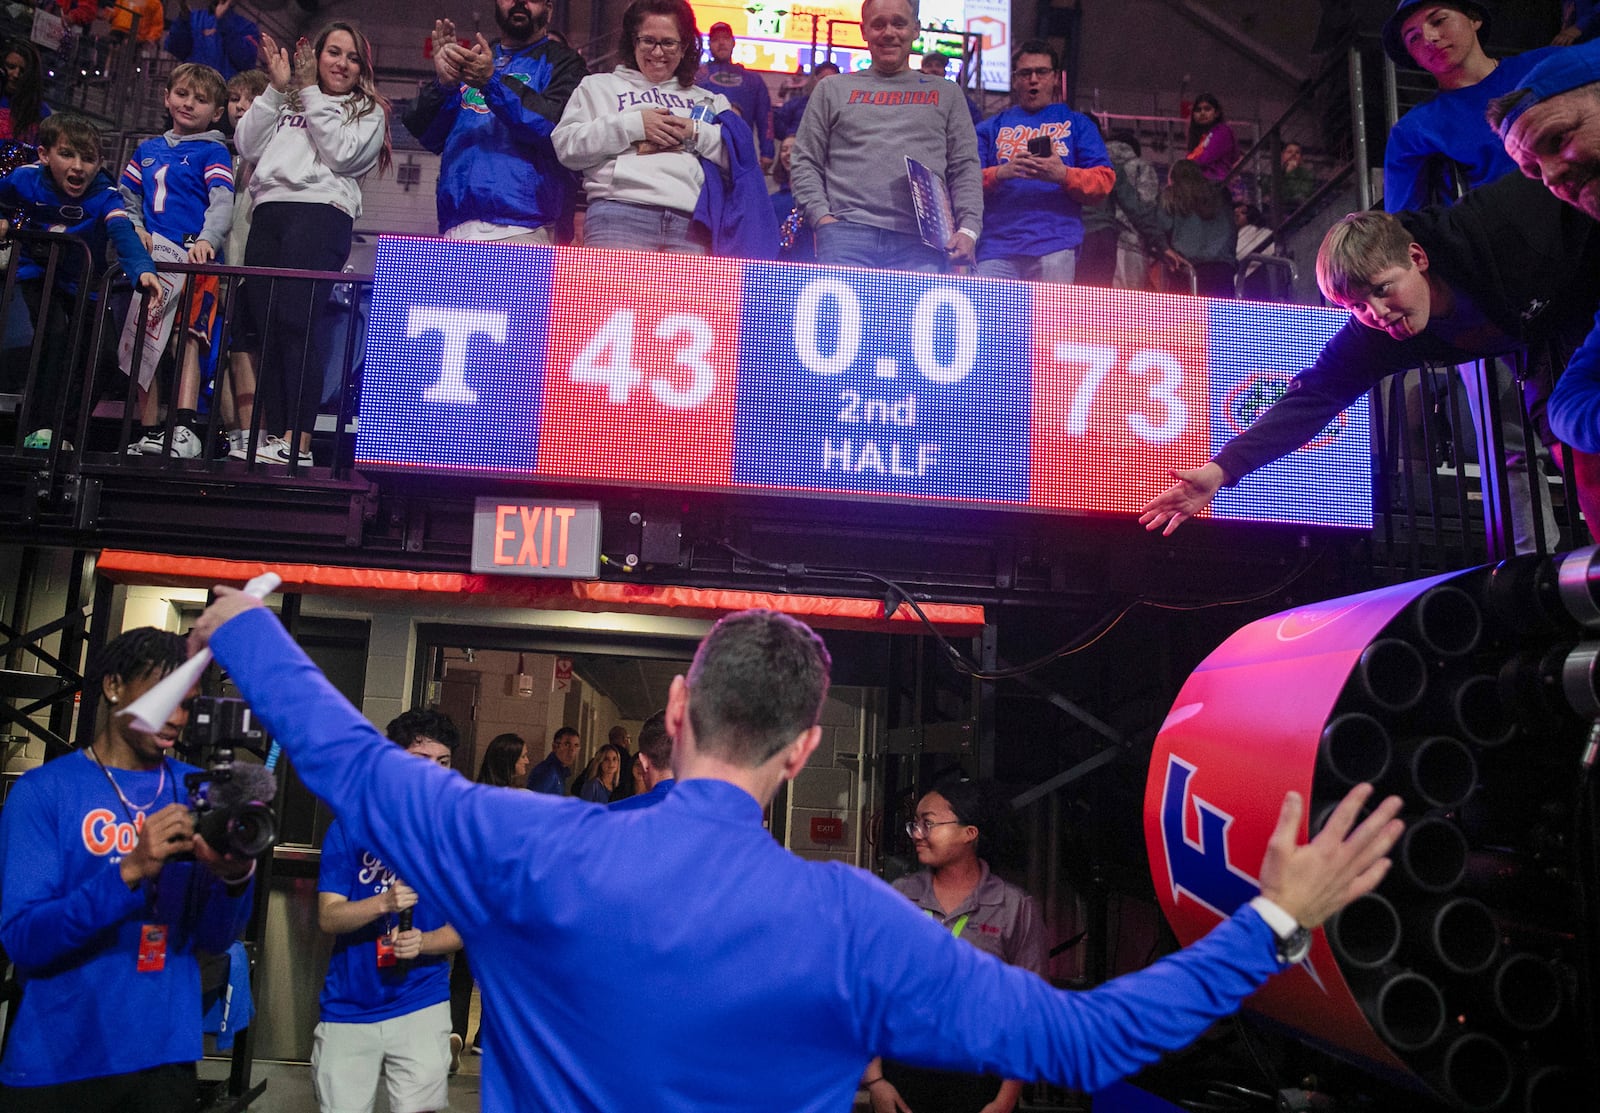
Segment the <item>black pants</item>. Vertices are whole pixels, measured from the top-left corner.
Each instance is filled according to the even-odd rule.
[[[466,1040],[470,1014],[470,1001],[474,983],[465,949],[455,953],[450,978],[450,1007],[452,1033],[461,1037],[464,1043],[477,1042]],[[479,1035],[481,1039],[481,1020]]]
[[[257,399],[265,434],[281,435],[292,429],[310,432],[322,398],[328,309],[332,283],[307,280],[248,278],[241,294],[246,322],[245,334],[234,337],[237,349],[259,352]],[[244,266],[319,271],[340,271],[349,257],[353,230],[353,218],[329,204],[268,202],[255,207],[244,259]]]
[[[884,1059],[883,1074],[899,1092],[908,1107],[916,1113],[976,1113],[993,1100],[998,1093],[1003,1080],[996,1076],[974,1075],[915,1067]]]
[[[39,363],[26,413],[20,417],[24,434],[42,428],[57,430],[74,429],[83,397],[84,370],[78,351],[74,349],[70,323],[77,297],[58,289],[47,290],[42,279],[17,281],[13,296],[20,297],[25,305],[37,339],[42,336]],[[32,348],[24,347],[0,352],[0,387],[9,392],[21,392],[25,386]],[[85,314],[86,332],[92,320],[93,305]]]
[[[170,1113],[182,1113],[195,1107],[198,1099],[198,1085],[194,1064],[172,1064],[140,1071],[42,1087],[0,1088],[0,1107],[8,1113]]]
[[[1075,284],[1110,288],[1113,284],[1118,255],[1119,232],[1114,227],[1087,232],[1080,248],[1075,280]]]

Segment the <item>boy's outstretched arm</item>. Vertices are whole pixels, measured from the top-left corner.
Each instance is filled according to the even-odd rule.
[[[1173,471],[1169,474],[1178,482],[1145,505],[1139,520],[1149,531],[1161,530],[1164,535],[1170,535],[1185,521],[1204,510],[1218,491],[1230,478],[1223,468],[1214,462],[1209,462],[1199,468]]]

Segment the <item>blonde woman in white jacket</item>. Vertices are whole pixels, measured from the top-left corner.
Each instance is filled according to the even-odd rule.
[[[684,0],[634,0],[624,13],[617,68],[611,73],[589,75],[577,87],[551,137],[557,156],[568,168],[582,173],[588,205],[583,230],[584,246],[691,254],[709,254],[709,231],[691,221],[704,181],[701,157],[726,170],[728,162],[716,116],[730,108],[726,97],[694,85],[702,46],[693,10]]]
[[[361,179],[375,168],[384,173],[390,165],[389,104],[375,89],[371,43],[351,24],[336,21],[323,28],[313,44],[301,39],[293,56],[263,33],[262,52],[270,83],[239,122],[234,138],[240,155],[257,163],[249,186],[255,207],[244,259],[245,266],[340,272],[348,258],[355,219],[361,215]],[[235,332],[234,348],[264,356],[259,362],[257,407],[263,420],[256,460],[287,464],[296,458],[289,438],[298,430],[298,463],[311,464],[310,439],[322,393],[324,317],[329,291],[327,283],[280,279],[275,282],[247,280],[243,291],[244,328]]]

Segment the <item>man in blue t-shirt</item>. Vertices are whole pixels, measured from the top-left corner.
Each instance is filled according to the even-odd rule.
[[[652,807],[664,800],[675,784],[671,763],[672,741],[666,726],[666,712],[664,708],[647,719],[640,729],[638,753],[636,757],[641,776],[635,779],[635,790],[633,794],[608,804],[610,811],[630,811]]]
[[[985,234],[976,251],[978,275],[1069,284],[1074,281],[1078,249],[1083,240],[1082,206],[1102,202],[1115,186],[1116,174],[1096,125],[1087,117],[1054,100],[1060,85],[1060,65],[1052,48],[1040,39],[1023,43],[1013,55],[1013,84],[1018,104],[977,125],[985,201]],[[1035,153],[1047,143],[1050,153]]]
[[[449,1003],[449,954],[461,949],[461,939],[434,903],[425,901],[373,852],[357,845],[337,818],[323,839],[318,887],[318,923],[322,931],[337,936],[320,1000],[320,1021],[315,1030],[312,1060],[314,1086],[322,1113],[371,1110],[380,1074],[386,1079],[390,1108],[396,1113],[422,1113],[447,1107],[447,1081],[453,1053]],[[412,710],[391,722],[386,733],[409,753],[449,768],[459,736],[449,718],[437,712]]]

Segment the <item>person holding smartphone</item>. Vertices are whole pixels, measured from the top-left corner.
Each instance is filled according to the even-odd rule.
[[[977,250],[977,273],[981,276],[1071,284],[1075,279],[1078,250],[1084,239],[1082,205],[1100,203],[1112,190],[1117,176],[1095,123],[1057,99],[1062,84],[1059,60],[1051,47],[1041,40],[1025,41],[1013,55],[1013,87],[1018,103],[977,126],[985,203],[985,235]]]

